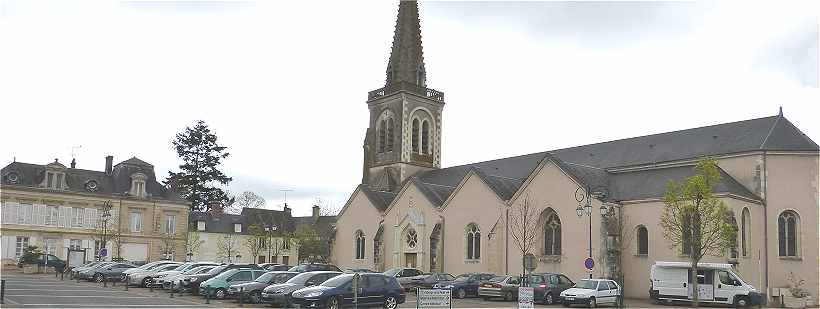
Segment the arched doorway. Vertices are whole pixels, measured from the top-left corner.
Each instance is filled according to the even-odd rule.
[[[441,223],[437,223],[434,227],[430,235],[430,243],[429,250],[430,254],[430,259],[429,263],[430,267],[429,272],[438,272],[441,270],[438,262],[439,256],[439,245],[441,237]]]

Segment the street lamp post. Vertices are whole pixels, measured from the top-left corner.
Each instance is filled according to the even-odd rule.
[[[595,192],[589,185],[585,188],[581,187],[576,188],[575,196],[579,206],[576,208],[576,212],[579,218],[583,217],[585,213],[589,218],[589,237],[588,258],[592,260],[592,210],[591,199],[594,198],[602,199],[607,196],[606,189],[601,187],[595,188]],[[600,209],[602,216],[606,215],[607,209],[603,204]],[[592,272],[589,272],[589,279],[593,278]]]
[[[268,257],[267,262],[269,263],[273,261],[271,259],[272,257],[271,253],[272,235],[277,229],[277,226],[272,224],[268,224],[265,226],[265,230],[267,233],[267,241]]]

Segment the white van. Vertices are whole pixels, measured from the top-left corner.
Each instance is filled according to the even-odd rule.
[[[738,307],[761,304],[765,298],[754,287],[742,280],[732,269],[730,264],[710,263],[699,263],[697,275],[699,302],[728,304]],[[656,262],[652,267],[650,273],[650,298],[659,302],[671,303],[675,301],[692,301],[692,278],[690,270],[691,263],[685,262]]]

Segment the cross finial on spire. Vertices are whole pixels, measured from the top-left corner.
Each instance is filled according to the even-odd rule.
[[[418,6],[416,1],[404,0],[400,2],[391,54],[386,73],[386,85],[402,82],[408,82],[419,86],[426,87],[426,72],[424,67]]]

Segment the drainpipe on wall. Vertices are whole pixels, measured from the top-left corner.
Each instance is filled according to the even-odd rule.
[[[441,256],[437,258],[437,264],[441,264],[440,268],[442,273],[445,273],[445,265],[446,265],[444,256],[445,254],[445,229],[445,219],[442,215],[441,217],[440,215],[441,221],[440,237],[441,237],[439,246],[441,247]]]
[[[767,176],[768,172],[767,165],[767,152],[763,150],[763,170],[762,174],[763,182],[763,192],[764,222],[764,256],[765,260],[764,271],[764,287],[766,295],[767,304],[771,296],[769,289],[769,270],[768,247],[769,242],[768,237],[768,222],[769,224],[768,216],[767,201],[768,197],[767,192],[767,187],[768,180]]]
[[[509,274],[508,263],[509,256],[508,255],[508,251],[509,229],[509,208],[505,208],[505,236],[504,247],[505,257],[504,255],[505,262],[504,260],[505,266],[505,274]]]

